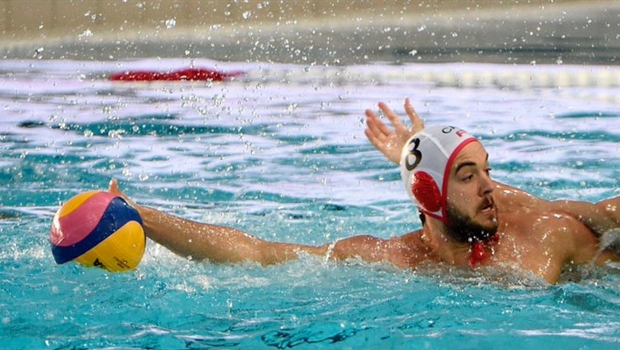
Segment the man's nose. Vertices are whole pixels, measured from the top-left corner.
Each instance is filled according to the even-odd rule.
[[[487,195],[492,193],[494,188],[495,187],[493,182],[489,175],[486,173],[482,173],[484,174],[480,177],[481,181],[480,187],[481,193],[481,195]]]

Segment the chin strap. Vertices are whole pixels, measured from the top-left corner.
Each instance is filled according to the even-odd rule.
[[[469,261],[472,268],[474,267],[485,259],[487,254],[486,253],[485,247],[499,241],[499,234],[495,234],[488,239],[484,241],[476,241],[471,243],[470,253],[470,257]]]

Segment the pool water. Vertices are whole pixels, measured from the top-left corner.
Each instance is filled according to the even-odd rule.
[[[387,265],[357,262],[337,263],[313,257],[264,268],[254,264],[224,265],[188,261],[149,241],[143,261],[135,272],[115,274],[74,264],[55,265],[48,237],[52,217],[62,202],[85,190],[105,189],[111,178],[118,178],[122,189],[134,200],[189,219],[237,227],[265,239],[318,245],[355,234],[370,234],[385,238],[420,228],[418,217],[401,186],[398,169],[386,160],[364,139],[364,110],[383,100],[403,115],[402,100],[408,96],[427,123],[455,123],[481,138],[489,151],[494,178],[549,199],[570,198],[594,201],[620,194],[620,68],[602,66],[435,64],[343,66],[339,67],[154,59],[126,62],[34,61],[0,61],[0,345],[6,349],[173,349],[228,348],[251,349],[285,348],[392,349],[430,348],[469,349],[492,348],[514,349],[552,347],[566,349],[612,349],[620,346],[620,273],[615,265],[579,271],[577,281],[550,286],[523,274],[497,271],[462,272],[440,267],[416,272],[402,271]],[[227,83],[113,83],[105,80],[109,74],[128,69],[172,69],[192,66],[247,72],[244,76]]]

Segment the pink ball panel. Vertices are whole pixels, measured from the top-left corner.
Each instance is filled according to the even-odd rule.
[[[50,237],[52,244],[59,246],[70,246],[79,242],[89,235],[94,230],[110,202],[116,196],[106,192],[98,192],[89,198],[77,208],[67,215],[59,218],[54,221]]]

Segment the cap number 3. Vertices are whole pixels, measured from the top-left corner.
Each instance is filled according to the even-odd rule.
[[[419,164],[422,159],[422,153],[418,150],[420,139],[418,138],[413,138],[407,146],[409,153],[405,159],[405,163],[406,169],[410,171],[416,168]]]

